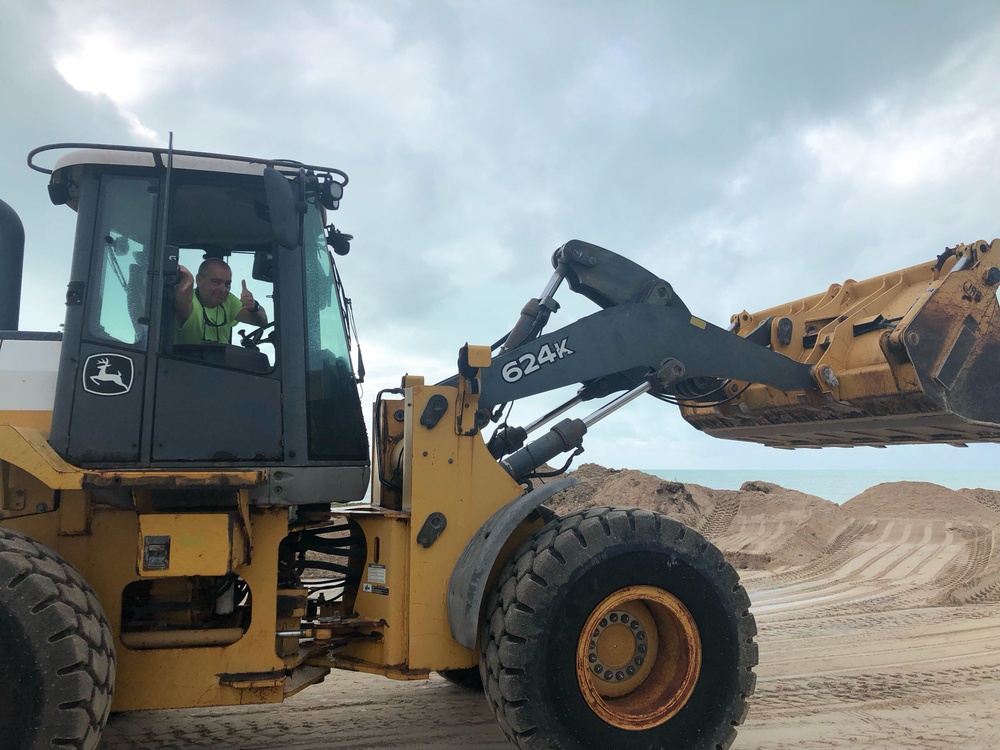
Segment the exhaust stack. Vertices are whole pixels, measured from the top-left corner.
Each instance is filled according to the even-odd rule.
[[[0,199],[0,331],[11,330],[18,330],[22,273],[23,268],[24,228],[15,210],[5,202]]]

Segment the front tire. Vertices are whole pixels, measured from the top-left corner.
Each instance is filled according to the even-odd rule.
[[[620,749],[667,747],[683,750],[712,750],[731,746],[755,685],[756,625],[749,611],[749,599],[736,574],[717,549],[696,532],[660,514],[631,508],[598,508],[575,513],[549,523],[519,549],[501,575],[486,612],[481,635],[481,673],[491,707],[508,739],[524,750],[582,750],[599,746]]]
[[[110,625],[93,590],[70,564],[49,548],[11,530],[0,528],[0,732],[5,750],[48,750],[52,748],[94,750],[109,715],[114,688],[116,660]]]

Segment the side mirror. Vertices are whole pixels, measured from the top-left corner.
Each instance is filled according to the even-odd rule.
[[[348,254],[350,250],[350,241],[353,240],[353,235],[343,233],[332,226],[327,227],[328,231],[326,238],[328,244],[337,255],[343,256]]]
[[[265,167],[263,174],[267,199],[268,211],[271,223],[273,236],[278,245],[287,249],[291,250],[299,245],[299,215],[296,209],[292,187],[288,179],[272,167]]]
[[[269,283],[274,283],[274,261],[270,248],[262,249],[255,250],[252,271],[252,278]]]

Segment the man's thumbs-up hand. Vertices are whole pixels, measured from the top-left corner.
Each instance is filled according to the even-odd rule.
[[[256,306],[256,302],[252,294],[247,287],[245,279],[242,282],[242,290],[240,298],[243,309],[249,312],[253,312],[254,307]]]

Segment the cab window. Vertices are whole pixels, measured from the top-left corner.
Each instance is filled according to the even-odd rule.
[[[269,252],[236,252],[222,258],[230,267],[232,274],[230,293],[239,299],[244,281],[255,300],[266,310],[269,322],[274,322],[276,309],[272,282],[254,277],[255,268],[259,276],[262,256],[267,259]],[[208,343],[227,340],[226,334],[211,329],[218,323],[224,323],[231,331],[230,345],[248,348],[255,346],[267,359],[268,367],[276,363],[276,351],[274,345],[273,327],[256,336],[250,336],[258,330],[258,326],[237,321],[231,326],[226,313],[210,313],[207,327],[211,335],[207,337]],[[212,251],[201,248],[186,248],[179,251],[178,257],[179,263],[188,269],[197,278],[199,266],[209,257],[216,257]],[[190,355],[198,353],[189,347],[180,347],[180,353]],[[174,336],[174,329],[172,325],[167,331],[170,336]]]
[[[192,274],[197,288],[199,267],[208,258],[219,258],[228,264],[232,273],[230,293],[239,300],[244,280],[255,300],[265,309],[271,325],[263,332],[258,326],[235,321],[240,308],[231,300],[226,308],[202,309],[202,327],[212,335],[203,335],[199,344],[188,341],[190,334],[178,338],[179,321],[173,315],[173,297],[165,302],[171,324],[164,326],[165,345],[174,355],[200,360],[213,364],[264,373],[276,365],[276,349],[272,342],[276,328],[273,265],[270,261],[273,239],[272,229],[267,215],[263,181],[260,177],[177,172],[169,210],[168,244],[178,248],[178,262]]]
[[[96,273],[92,287],[93,303],[87,321],[87,332],[92,339],[114,342],[130,346],[145,346],[148,333],[147,309],[149,285],[148,267],[153,238],[157,203],[157,180],[106,175],[103,180],[95,242]]]

